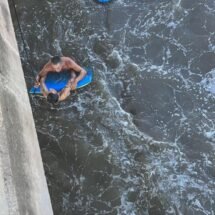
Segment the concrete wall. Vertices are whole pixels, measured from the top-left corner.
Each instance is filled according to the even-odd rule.
[[[17,215],[46,215],[53,214],[45,176],[37,137],[31,109],[28,97],[16,41],[7,0],[0,0],[0,215],[16,214]]]

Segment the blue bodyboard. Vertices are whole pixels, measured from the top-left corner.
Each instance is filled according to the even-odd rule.
[[[55,72],[49,72],[46,78],[45,83],[48,89],[48,90],[53,89],[54,89],[59,92],[60,91],[66,86],[68,82],[71,77],[71,72],[69,71],[63,71],[59,73]],[[87,68],[86,70],[87,72],[86,76],[81,80],[78,82],[76,90],[77,89],[81,88],[91,83],[93,78],[93,73],[92,69]],[[42,94],[40,87],[32,87],[29,92],[31,94]]]

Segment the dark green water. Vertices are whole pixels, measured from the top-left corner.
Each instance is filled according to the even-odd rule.
[[[22,42],[12,6],[11,11],[21,54],[27,86],[31,86],[36,74],[52,55],[73,56],[80,65],[93,67],[95,74],[95,79],[93,84],[73,95],[66,101],[54,107],[50,107],[44,99],[30,96],[37,131],[54,211],[56,215],[110,214],[147,215],[177,214],[213,215],[215,211],[215,101],[214,93],[215,77],[215,31],[215,1],[205,0],[147,0],[143,1],[117,0],[107,5],[100,5],[92,0],[63,0],[59,1],[25,0],[17,0],[16,5],[28,51],[28,60],[24,52]],[[30,64],[33,68],[33,75]]]

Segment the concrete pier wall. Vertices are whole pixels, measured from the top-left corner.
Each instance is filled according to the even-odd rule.
[[[28,96],[16,41],[7,0],[0,0],[0,215],[48,215],[53,214],[45,176],[37,137],[31,109]]]

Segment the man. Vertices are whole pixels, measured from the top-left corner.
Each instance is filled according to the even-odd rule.
[[[86,71],[82,68],[70,58],[68,57],[63,57],[55,56],[51,58],[51,59],[43,68],[39,73],[36,78],[36,82],[35,85],[38,86],[40,85],[44,96],[46,97],[48,102],[52,103],[56,103],[65,99],[70,95],[70,90],[75,90],[78,82],[83,79],[83,78],[86,74]],[[45,81],[46,77],[49,72],[60,72],[64,70],[71,70],[71,78],[68,82],[66,87],[60,92],[59,93],[52,89],[53,90],[48,91],[47,86],[46,88]],[[73,71],[80,73],[77,77]]]

